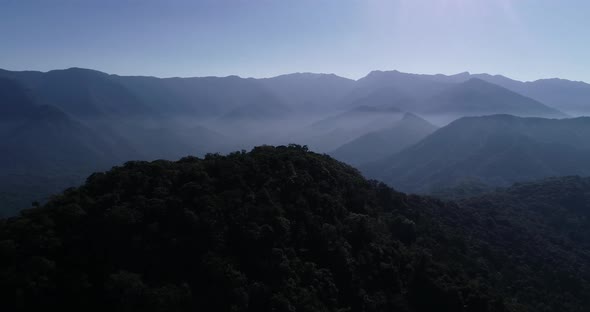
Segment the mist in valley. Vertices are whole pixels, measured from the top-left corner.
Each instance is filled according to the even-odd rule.
[[[225,154],[262,145],[303,144],[313,151],[330,155],[339,160],[359,167],[367,177],[382,179],[407,191],[430,192],[430,188],[408,188],[380,174],[398,165],[395,156],[459,119],[470,116],[485,116],[497,114],[555,119],[570,118],[581,113],[570,111],[569,88],[581,94],[580,88],[590,88],[575,82],[558,81],[550,98],[532,83],[522,84],[500,80],[506,87],[495,84],[498,76],[462,74],[449,76],[408,74],[397,71],[375,71],[360,79],[354,80],[326,74],[297,73],[262,79],[236,77],[168,78],[118,76],[87,69],[72,68],[47,72],[0,71],[3,118],[0,123],[4,164],[1,171],[6,197],[23,199],[16,205],[11,204],[10,213],[14,213],[34,200],[46,200],[50,194],[81,182],[92,172],[106,170],[130,160],[173,160],[190,155],[202,157],[209,153]],[[20,196],[22,180],[31,181],[37,177],[53,182],[43,184],[48,191]],[[474,173],[440,182],[451,188],[461,179],[477,181],[503,181]],[[542,101],[554,101],[561,93],[563,106],[550,107]],[[562,173],[549,170],[541,176]],[[533,98],[521,94],[523,87]],[[373,168],[380,163],[376,171],[363,168]],[[549,83],[543,80],[539,82],[545,86]]]

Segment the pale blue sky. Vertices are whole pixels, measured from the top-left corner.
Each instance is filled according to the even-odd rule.
[[[550,77],[557,77],[590,82],[590,1],[584,0],[296,0],[192,0],[99,0],[0,0],[0,68],[15,70],[47,70],[72,67],[84,67],[122,75],[185,76],[224,76],[234,74],[246,77],[265,77],[294,72],[324,72],[358,79],[374,69],[426,73],[488,72],[525,80]]]

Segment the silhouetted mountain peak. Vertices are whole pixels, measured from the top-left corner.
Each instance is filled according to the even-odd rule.
[[[530,84],[535,83],[541,85],[550,85],[562,87],[573,87],[579,89],[584,89],[588,90],[589,87],[590,89],[590,84],[587,83],[582,81],[576,81],[558,78],[548,78],[544,79],[540,79],[536,80],[533,82],[527,82],[527,84]]]
[[[495,84],[486,81],[479,78],[472,78],[464,82],[452,86],[427,100],[427,111],[437,113],[454,113],[466,115],[512,114],[522,116],[557,117],[567,117],[561,112],[535,100]]]
[[[475,87],[479,87],[493,89],[497,90],[500,89],[504,89],[508,91],[510,91],[497,85],[488,82],[482,79],[474,77],[473,77],[460,84],[460,85],[464,86]]]
[[[366,78],[371,79],[396,78],[402,78],[402,77],[418,79],[423,79],[427,81],[450,82],[455,82],[453,83],[462,82],[468,80],[471,76],[470,72],[467,71],[451,75],[440,74],[429,75],[431,74],[422,74],[410,73],[402,72],[397,70],[385,71],[376,70],[372,71],[362,79]]]
[[[509,78],[499,74],[498,74],[480,73],[479,74],[475,74],[471,75],[470,76],[474,78],[478,78],[484,80],[486,80],[481,78],[497,78],[508,79],[513,80]]]
[[[410,112],[406,112],[402,118],[401,120],[425,120],[420,117]]]
[[[406,112],[400,121],[395,123],[394,128],[400,129],[401,128],[417,129],[418,127],[421,131],[423,133],[429,134],[435,131],[438,128],[428,121],[421,117],[411,112]]]
[[[109,76],[109,74],[96,70],[76,67],[72,67],[70,68],[58,70],[54,70],[47,72],[47,74],[54,75],[69,75],[77,77],[88,77],[105,76]]]
[[[375,131],[369,132],[342,145],[329,154],[340,160],[354,164],[360,164],[374,161],[398,152],[418,142],[428,135],[435,131],[437,127],[413,113],[405,113],[403,117],[394,121],[388,119],[388,126]]]
[[[463,72],[451,75],[439,74],[433,75],[431,78],[442,81],[458,83],[461,82],[468,80],[471,76],[470,72],[466,71],[464,72]],[[428,75],[423,75],[424,77],[428,77]]]
[[[389,105],[379,106],[364,105],[360,105],[352,109],[351,111],[356,112],[401,112],[401,110],[394,106]]]
[[[343,77],[337,75],[333,73],[323,73],[301,72],[295,72],[297,73],[293,73],[281,75],[270,78],[265,78],[268,79],[310,79],[314,80],[319,79],[335,79],[350,80],[350,79]]]
[[[386,77],[396,76],[402,74],[404,74],[403,73],[397,70],[384,71],[380,70],[374,70],[370,72],[364,77],[360,79],[378,79]]]

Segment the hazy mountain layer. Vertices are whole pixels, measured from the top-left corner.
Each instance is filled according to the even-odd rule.
[[[446,85],[462,83],[474,78],[480,79],[505,88],[540,102],[550,107],[571,115],[590,115],[590,84],[582,82],[554,78],[523,82],[500,75],[462,73],[454,75],[423,75],[403,73],[396,71],[375,71],[359,81],[372,81],[365,86],[360,86],[356,92],[359,97],[363,97],[379,88],[396,88],[416,98],[426,98],[444,90]],[[417,112],[417,110],[411,110],[399,105],[401,109]]]
[[[416,113],[455,110],[461,116],[477,113],[507,113],[527,116],[550,115],[556,112],[524,99],[499,88],[472,83],[460,87],[475,77],[536,100],[557,110],[563,107],[568,111],[586,109],[590,96],[588,84],[563,80],[541,80],[525,83],[498,76],[483,74],[473,75],[466,73],[448,76],[442,75],[422,75],[403,73],[396,71],[375,71],[356,81],[332,75],[306,73],[285,75],[266,79],[246,79],[235,76],[224,77],[178,78],[130,77],[111,75],[91,70],[73,68],[44,73],[0,71],[0,76],[16,80],[31,90],[38,103],[55,106],[76,117],[87,118],[116,117],[176,116],[180,115],[202,118],[219,117],[241,109],[246,116],[256,114],[256,107],[268,107],[271,112],[277,107],[286,107],[295,114],[316,113],[328,114],[341,110],[363,105],[376,107],[383,106],[394,106],[402,110]],[[438,101],[452,101],[441,106]],[[268,113],[263,109],[259,115],[263,116]],[[457,88],[468,88],[461,92]],[[242,108],[253,107],[249,111]],[[452,104],[449,108],[440,107]],[[469,103],[461,103],[467,99]]]
[[[42,180],[53,180],[65,170],[66,181],[71,181],[70,176],[84,177],[92,170],[109,167],[130,159],[171,159],[191,154],[202,155],[208,152],[223,152],[265,144],[300,143],[318,151],[328,152],[369,133],[389,128],[406,112],[414,112],[441,126],[458,117],[494,113],[507,113],[524,116],[561,116],[554,109],[498,86],[468,79],[475,77],[467,72],[452,76],[438,75],[421,75],[376,71],[356,81],[332,75],[302,73],[263,79],[241,78],[236,76],[222,77],[179,78],[131,77],[112,75],[88,69],[72,68],[44,73],[31,71],[16,72],[0,70],[0,137],[4,140],[0,145],[4,151],[3,159],[11,163],[0,170],[3,185],[22,185],[20,177],[30,177],[32,171]],[[512,90],[522,84],[493,76],[480,75],[482,79],[492,79]],[[559,80],[560,89],[546,88],[558,93],[577,85],[582,91],[586,85]],[[396,150],[385,148],[375,150],[374,155],[366,155],[367,159],[375,159]],[[19,188],[7,188],[8,193],[20,193]],[[25,203],[39,198],[22,197]],[[419,139],[408,136],[406,142]],[[580,99],[584,98],[582,92],[575,95]],[[388,145],[402,147],[407,143]],[[67,183],[55,182],[61,186]]]
[[[330,74],[295,73],[278,76],[272,78],[260,79],[260,83],[275,94],[288,106],[296,110],[305,110],[311,112],[333,112],[334,108],[341,102],[346,100],[345,96],[357,83],[353,80]]]
[[[515,182],[552,176],[573,175],[590,175],[590,144],[587,139],[590,135],[590,118],[585,117],[570,119],[521,118],[507,115],[496,115],[481,117],[468,117],[460,119],[438,130],[417,144],[399,153],[365,166],[364,170],[368,175],[382,180],[399,189],[415,192],[429,192],[453,186],[467,180],[474,180],[493,186],[505,186]]]
[[[418,142],[435,131],[438,128],[427,121],[411,113],[406,113],[402,119],[393,123],[391,127],[365,134],[341,146],[330,153],[335,158],[353,165],[357,165],[378,160],[398,152]]]
[[[378,107],[362,105],[315,122],[308,127],[303,129],[295,138],[302,140],[314,150],[324,152],[328,152],[342,145],[367,133],[387,128],[402,118],[405,114],[395,107],[389,106],[382,106]]]
[[[424,101],[418,111],[434,114],[462,116],[469,115],[509,114],[519,116],[564,118],[566,115],[537,101],[531,99],[509,90],[479,79],[473,78],[465,82],[455,85]]]
[[[550,106],[572,115],[586,115],[590,114],[590,84],[582,82],[565,80],[566,79],[542,79],[534,81],[524,82],[515,80],[499,75],[478,74],[472,76],[488,81],[537,100]]]

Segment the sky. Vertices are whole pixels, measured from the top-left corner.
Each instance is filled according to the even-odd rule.
[[[462,72],[502,74],[520,81],[554,77],[590,82],[590,1],[584,0],[235,0],[50,0],[0,0],[0,68],[11,70],[47,70],[75,67],[89,68],[121,75],[145,75],[161,77],[219,76],[266,77],[295,72],[322,72],[357,79],[374,70],[398,70],[406,72],[452,74]]]

